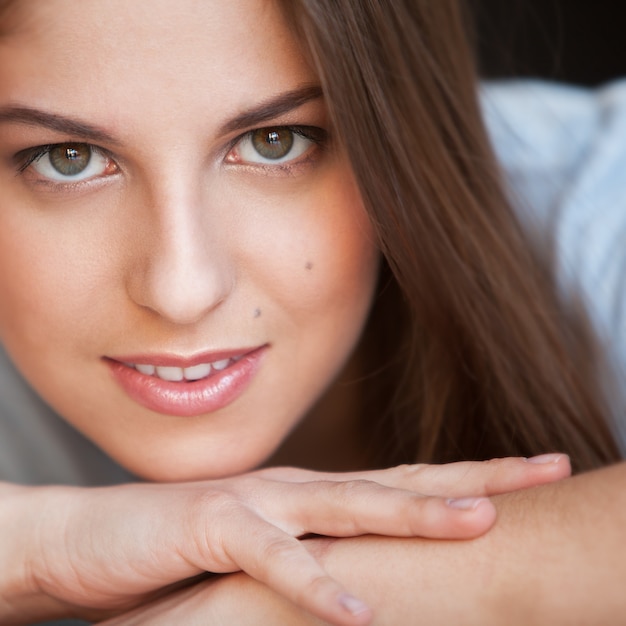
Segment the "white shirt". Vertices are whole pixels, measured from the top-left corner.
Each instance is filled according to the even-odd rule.
[[[618,438],[626,452],[626,79],[593,90],[538,81],[507,81],[484,85],[481,94],[485,118],[499,159],[510,183],[512,199],[522,220],[532,232],[544,233],[554,240],[557,270],[562,290],[581,294],[615,375],[608,391],[614,410]]]

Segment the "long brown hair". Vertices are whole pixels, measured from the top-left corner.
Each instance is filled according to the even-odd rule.
[[[587,469],[615,460],[620,456],[609,426],[596,371],[592,365],[595,350],[583,318],[560,302],[550,270],[523,233],[509,207],[481,119],[476,94],[477,78],[460,8],[454,0],[288,0],[283,5],[319,74],[337,135],[347,151],[385,259],[379,293],[365,337],[372,369],[364,387],[378,463],[472,459],[560,450],[571,454],[576,469]]]

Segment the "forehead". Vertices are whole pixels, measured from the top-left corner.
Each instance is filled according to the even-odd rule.
[[[25,101],[32,106],[45,106],[50,102],[63,103],[63,112],[92,110],[120,115],[141,110],[146,115],[160,115],[163,110],[192,113],[194,102],[207,115],[221,104],[230,108],[244,108],[251,103],[316,80],[274,0],[80,0],[12,0],[3,20],[0,41],[0,98],[2,102]]]

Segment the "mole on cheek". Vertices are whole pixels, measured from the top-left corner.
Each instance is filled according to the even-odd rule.
[[[261,316],[261,310],[260,308],[256,308],[254,311],[254,318],[257,318]]]
[[[305,265],[305,269],[310,270],[313,268],[313,263],[309,261],[307,261]]]

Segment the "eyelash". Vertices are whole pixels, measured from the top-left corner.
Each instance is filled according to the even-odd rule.
[[[247,132],[237,137],[228,145],[223,160],[227,165],[240,166],[248,168],[261,169],[264,173],[287,174],[292,173],[294,169],[302,166],[312,161],[316,156],[310,152],[324,149],[328,142],[328,132],[320,127],[301,125],[281,125],[258,128]],[[268,159],[264,162],[239,161],[236,155],[232,155],[233,151],[239,148],[252,145],[253,138],[256,133],[275,133],[289,132],[298,140],[306,140],[311,144],[299,155],[292,159],[288,159],[291,147],[285,156],[275,160]],[[22,175],[35,163],[48,155],[56,148],[67,146],[80,146],[89,148],[92,154],[111,161],[117,168],[117,163],[111,154],[103,148],[87,143],[69,141],[60,143],[46,144],[23,150],[16,154],[14,159],[17,164],[17,174]],[[69,187],[91,182],[108,175],[96,175],[80,180],[73,181],[69,176],[66,181],[56,180],[44,177],[41,182],[60,187]],[[259,154],[260,159],[265,157]]]
[[[83,170],[76,173],[74,177],[68,175],[66,180],[56,179],[40,173],[45,183],[60,185],[74,185],[109,176],[118,172],[119,167],[109,152],[97,146],[78,142],[64,142],[66,143],[49,144],[35,147],[19,153],[16,157],[18,164],[18,175],[24,174],[29,167],[43,158],[51,155],[54,150],[64,148],[68,154],[72,151],[78,153],[80,149],[89,148],[89,158]],[[95,163],[98,167],[98,161],[108,171],[81,178],[81,174]],[[48,164],[44,163],[44,168],[54,168],[49,159]],[[57,169],[57,175],[62,176],[62,172]]]

